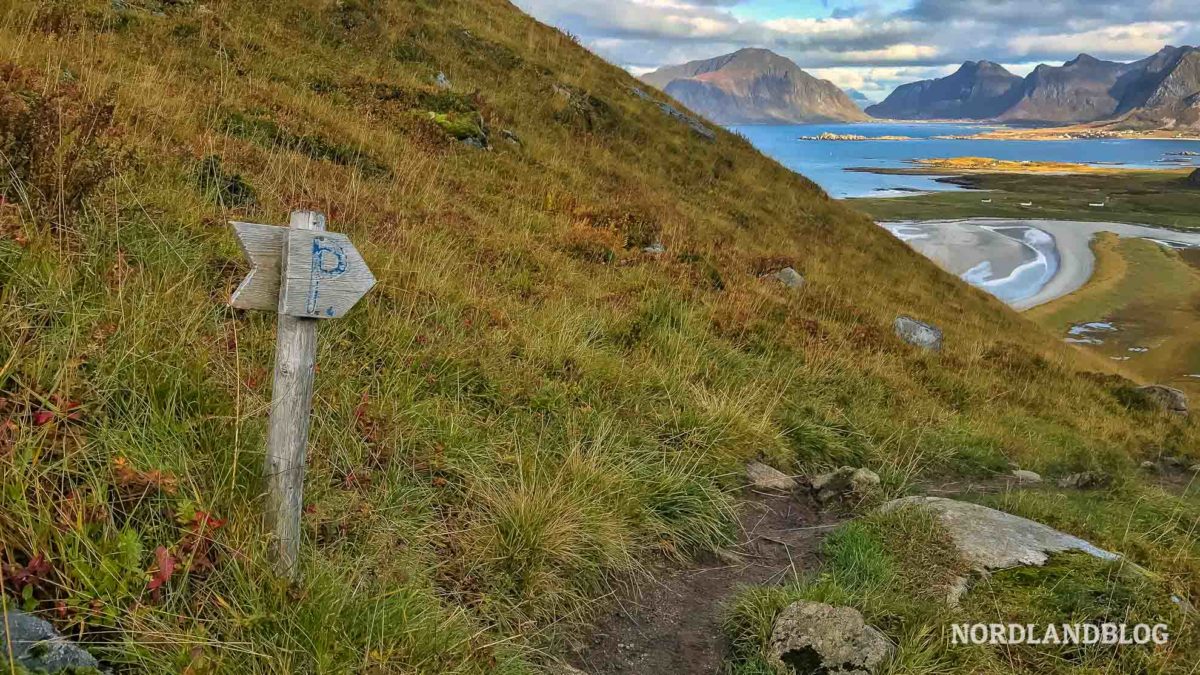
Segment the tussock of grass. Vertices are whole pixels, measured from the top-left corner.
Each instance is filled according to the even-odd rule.
[[[0,228],[0,550],[4,599],[46,615],[113,665],[148,672],[530,672],[601,608],[607,590],[663,557],[683,559],[731,540],[733,489],[745,460],[761,457],[794,474],[849,462],[879,470],[893,493],[934,474],[987,473],[1017,462],[1033,469],[1127,471],[1149,446],[1184,455],[1197,445],[1193,424],[1124,405],[1108,382],[1077,373],[1097,368],[980,292],[943,273],[886,233],[728,133],[708,141],[629,91],[636,81],[499,0],[128,3],[0,3],[0,46],[6,101],[58,100],[68,116],[112,104],[112,125],[79,137],[39,123],[36,149],[52,168],[75,152],[102,157],[106,174],[6,171]],[[247,269],[225,221],[286,222],[288,209],[318,208],[361,249],[381,283],[348,318],[321,325],[306,499],[303,582],[290,588],[268,581],[260,493],[275,317],[231,310],[224,302]],[[490,130],[511,130],[521,143],[492,141],[490,152],[458,142],[427,116],[469,111]],[[947,351],[925,355],[897,341],[889,326],[903,312],[944,327]],[[782,260],[806,276],[806,289],[793,292],[759,275]],[[175,561],[173,574],[156,586],[163,555]],[[926,629],[911,623],[912,644],[928,644]],[[667,253],[642,253],[656,239]]]

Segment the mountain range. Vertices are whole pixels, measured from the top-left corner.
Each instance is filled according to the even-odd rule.
[[[744,49],[731,54],[660,69],[642,76],[643,81],[663,91],[698,113],[719,124],[778,124],[839,121],[866,121],[870,119],[847,94],[831,82],[813,77],[791,61],[766,49]]]
[[[1046,124],[1066,124],[1108,122],[1115,126],[1133,128],[1200,129],[1200,48],[1167,46],[1150,57],[1130,63],[1104,61],[1083,53],[1060,66],[1040,65],[1023,79],[991,61],[968,61],[948,77],[902,85],[882,102],[865,110],[872,117],[898,119],[967,119]]]

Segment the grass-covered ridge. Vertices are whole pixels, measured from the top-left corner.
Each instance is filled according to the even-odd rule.
[[[728,541],[739,467],[754,456],[793,472],[850,462],[877,469],[892,494],[931,474],[1003,471],[1010,462],[1051,473],[1088,469],[1121,475],[1147,455],[1192,453],[1197,437],[1192,424],[1127,407],[1124,385],[1078,374],[1100,369],[990,298],[940,271],[875,225],[724,131],[711,141],[631,92],[636,80],[500,0],[207,2],[7,1],[0,19],[0,179],[0,547],[5,601],[37,611],[88,642],[107,661],[134,672],[531,672],[598,608],[606,591],[660,555],[682,558]],[[224,301],[246,270],[226,221],[285,222],[289,208],[321,209],[363,252],[381,283],[347,319],[322,325],[306,503],[303,583],[291,588],[267,580],[259,493],[275,316],[230,310]],[[901,312],[940,324],[948,335],[944,354],[919,354],[892,337],[890,323]],[[788,265],[809,282],[797,293],[759,276]],[[641,252],[657,239],[667,248],[661,257]]]

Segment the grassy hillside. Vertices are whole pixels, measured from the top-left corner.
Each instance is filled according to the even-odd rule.
[[[0,21],[0,179],[0,557],[4,602],[40,612],[124,671],[154,673],[529,673],[604,606],[606,593],[663,556],[681,560],[729,541],[741,465],[756,456],[797,474],[847,462],[877,469],[892,495],[940,475],[989,475],[1014,463],[1053,475],[1087,469],[1116,478],[1100,499],[1116,524],[1125,505],[1168,498],[1129,476],[1141,458],[1195,453],[1196,427],[1143,409],[1123,382],[1080,374],[1103,369],[990,298],[940,271],[875,225],[722,130],[711,141],[631,91],[637,81],[500,0],[35,1],[5,0]],[[322,325],[307,484],[302,583],[271,582],[261,527],[261,473],[276,317],[232,310],[224,302],[247,270],[226,221],[285,222],[290,208],[327,212],[331,229],[353,237],[380,284],[348,318]],[[1137,529],[1137,559],[1196,595],[1198,545],[1182,525],[1167,540]],[[890,323],[902,313],[944,326],[947,347],[939,356],[917,352],[893,337]],[[809,281],[797,292],[759,276],[789,264]],[[1162,507],[1195,519],[1190,501]],[[660,239],[666,254],[641,251]]]
[[[1106,221],[1152,225],[1188,231],[1200,227],[1200,217],[1195,206],[1200,190],[1189,184],[1187,172],[1167,171],[1111,171],[1102,173],[1077,173],[1061,176],[1051,176],[1035,173],[975,173],[954,177],[951,181],[969,189],[892,199],[865,198],[851,200],[853,205],[883,220],[985,217]],[[901,172],[926,173],[932,169],[902,169]],[[948,172],[953,173],[955,169],[947,165]],[[986,195],[974,190],[989,191]],[[1104,207],[1090,206],[1102,203]]]

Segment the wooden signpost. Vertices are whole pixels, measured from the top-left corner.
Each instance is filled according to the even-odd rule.
[[[272,554],[279,575],[293,578],[297,570],[303,500],[303,486],[315,366],[317,320],[343,317],[377,282],[360,255],[346,236],[325,231],[325,216],[313,211],[292,212],[290,227],[235,222],[231,224],[252,269],[233,294],[229,304],[235,308],[274,311],[278,312],[278,332],[265,470],[267,486],[266,524],[272,535]]]

